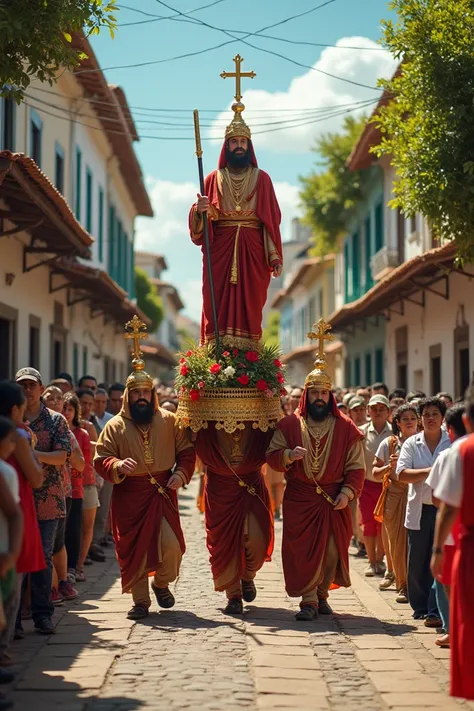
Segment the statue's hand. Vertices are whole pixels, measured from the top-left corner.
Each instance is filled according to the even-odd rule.
[[[204,212],[208,211],[209,209],[210,204],[209,199],[207,196],[203,196],[198,193],[197,196],[197,211],[201,214]]]
[[[281,275],[283,266],[281,263],[276,263],[273,267],[273,271],[272,273],[273,277],[277,278]]]

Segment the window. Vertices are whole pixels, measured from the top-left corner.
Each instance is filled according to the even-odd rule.
[[[372,382],[372,353],[369,352],[365,354],[365,384],[369,387]]]
[[[357,299],[360,295],[360,236],[357,230],[352,237],[352,299]]]
[[[129,239],[127,233],[124,232],[124,247],[123,252],[124,256],[123,275],[123,288],[130,294],[130,280],[129,257]]]
[[[101,263],[103,260],[103,234],[104,200],[104,194],[103,190],[99,186],[98,197],[98,258]]]
[[[89,369],[88,366],[88,350],[87,346],[83,346],[82,359],[82,375],[87,374]]]
[[[318,314],[319,314],[318,318],[322,318],[324,315],[324,293],[322,287],[320,290],[319,288],[318,299]]]
[[[30,366],[39,370],[40,368],[40,338],[41,320],[37,317],[30,315],[29,320],[29,357],[28,362]]]
[[[469,335],[469,325],[466,323],[459,326],[454,329],[454,346],[455,368],[455,397],[463,396],[471,381],[470,360]]]
[[[135,284],[134,261],[134,251],[133,240],[130,240],[129,247],[129,264],[130,284],[130,288],[129,293],[130,299],[135,299]]]
[[[73,343],[73,379],[75,384],[77,384],[79,379],[79,347],[77,343]],[[88,373],[84,370],[84,374]]]
[[[395,329],[395,345],[397,369],[396,386],[408,390],[408,326],[403,326]]]
[[[372,274],[370,262],[372,254],[371,243],[371,230],[372,222],[370,214],[365,221],[364,233],[365,261],[365,288],[367,292],[371,287],[372,289],[373,283]]]
[[[344,246],[344,300],[346,304],[349,300],[349,243],[346,239]]]
[[[93,198],[93,178],[91,170],[88,167],[86,170],[86,222],[85,226],[87,231],[92,234],[92,230]]]
[[[384,245],[384,236],[383,213],[383,206],[382,201],[376,205],[375,210],[375,253],[382,249]]]
[[[38,166],[41,166],[42,150],[42,122],[38,113],[34,109],[30,109],[30,152],[31,158],[35,161]]]
[[[114,265],[114,278],[121,286],[121,270],[123,258],[122,250],[123,252],[122,228],[122,224],[120,220],[117,220],[117,227],[115,237],[116,245]]]
[[[354,361],[354,385],[356,386],[360,386],[361,384],[361,361],[360,357],[356,357]]]
[[[0,380],[4,380],[11,379],[17,368],[16,358],[17,348],[17,329],[18,311],[5,304],[0,303]]]
[[[15,113],[16,115],[15,103],[9,99],[3,99],[2,106],[2,150],[7,150],[14,151],[15,147]]]
[[[375,374],[374,381],[384,381],[384,352],[383,348],[379,348],[375,350]]]
[[[80,222],[81,218],[81,211],[82,189],[82,153],[80,148],[76,148],[76,182],[75,207],[75,211],[76,217]]]
[[[351,365],[352,363],[350,358],[346,358],[344,370],[345,370],[345,384],[349,386],[350,385],[352,384],[351,375]]]
[[[434,395],[442,390],[441,377],[441,344],[437,344],[430,347],[429,351],[430,359],[430,378],[431,394]]]
[[[110,205],[109,209],[108,232],[108,239],[109,243],[108,252],[108,272],[111,277],[114,278],[114,271],[115,249],[115,234],[116,228],[115,209],[113,205]]]
[[[61,145],[57,141],[55,147],[55,184],[58,191],[64,194],[64,187],[65,165],[65,160],[64,151]]]

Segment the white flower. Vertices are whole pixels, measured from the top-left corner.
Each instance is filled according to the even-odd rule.
[[[228,378],[232,378],[235,374],[235,368],[231,366],[229,366],[225,368],[223,372],[226,377]]]

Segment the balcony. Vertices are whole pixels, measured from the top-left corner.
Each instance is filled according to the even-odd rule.
[[[386,245],[371,258],[370,263],[372,278],[374,281],[378,281],[400,265],[399,255],[397,250],[389,249]]]

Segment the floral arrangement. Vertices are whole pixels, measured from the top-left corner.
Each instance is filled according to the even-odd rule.
[[[223,349],[218,357],[213,346],[204,346],[194,348],[182,353],[177,368],[176,385],[178,392],[187,393],[192,401],[199,400],[203,391],[207,389],[224,388],[254,388],[269,398],[280,395],[285,379],[283,372],[283,366],[279,358],[279,348],[263,346],[260,350],[248,350],[236,348]]]

